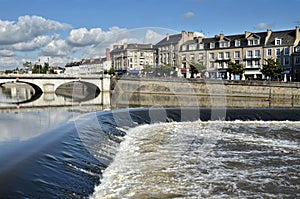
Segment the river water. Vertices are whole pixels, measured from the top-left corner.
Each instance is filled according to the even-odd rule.
[[[191,107],[169,108],[160,107],[113,109],[97,105],[86,108],[79,102],[74,103],[72,107],[34,107],[22,109],[22,104],[12,104],[10,99],[8,108],[1,107],[0,119],[0,198],[136,198],[300,198],[300,109],[294,108],[205,108]]]

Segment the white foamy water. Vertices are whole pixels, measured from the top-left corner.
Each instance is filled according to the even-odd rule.
[[[106,199],[127,198],[232,198],[249,197],[253,198],[278,197],[293,197],[300,196],[300,177],[299,173],[300,165],[300,140],[299,131],[300,123],[294,122],[262,122],[258,121],[248,122],[237,121],[233,122],[218,121],[214,122],[199,122],[166,123],[141,126],[128,130],[125,140],[121,142],[119,150],[113,162],[104,172],[100,185],[96,187],[92,198]]]

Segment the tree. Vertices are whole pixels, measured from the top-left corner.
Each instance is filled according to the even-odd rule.
[[[113,75],[115,74],[115,69],[111,67],[107,72],[108,74]]]
[[[245,69],[243,65],[238,63],[230,62],[229,63],[228,67],[228,71],[230,74],[237,75],[241,75],[243,74]]]
[[[194,78],[194,75],[198,73],[203,73],[206,69],[206,67],[204,65],[194,61],[193,60],[190,64],[191,78]]]
[[[145,72],[149,73],[154,71],[153,67],[150,65],[147,65],[143,66],[143,67],[142,71]]]
[[[174,70],[174,67],[172,65],[163,63],[160,68],[159,72],[161,72],[163,74],[170,75],[170,72]]]
[[[269,59],[265,59],[265,64],[263,64],[263,68],[260,71],[265,75],[270,78],[268,79],[270,80],[275,77],[279,75],[283,72],[283,68],[280,64],[279,61],[272,58],[267,58]]]

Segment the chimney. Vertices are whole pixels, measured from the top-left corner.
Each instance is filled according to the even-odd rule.
[[[202,36],[198,36],[197,38],[197,42],[200,43],[202,43],[203,37]]]
[[[187,39],[187,34],[185,30],[182,30],[182,39],[184,43]]]
[[[248,38],[251,34],[251,32],[245,31],[245,38]]]
[[[265,41],[265,45],[266,45],[272,33],[272,30],[271,29],[267,29],[267,35]]]
[[[220,35],[220,40],[224,40],[224,34],[222,32]]]
[[[114,44],[113,47],[114,51],[116,49],[118,49],[118,45],[116,44]]]
[[[194,32],[188,32],[188,40],[193,40],[194,38]]]
[[[125,41],[123,44],[123,48],[126,49],[127,49],[127,43]]]
[[[110,49],[108,48],[106,48],[106,61],[110,61],[111,60],[110,57]]]
[[[169,38],[170,36],[168,32],[166,35],[166,40],[169,41]]]
[[[295,31],[296,31],[295,38],[294,46],[298,45],[298,44],[300,41],[300,33],[299,26],[296,26]]]

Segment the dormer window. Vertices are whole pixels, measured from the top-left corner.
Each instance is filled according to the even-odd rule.
[[[282,43],[282,39],[276,38],[275,41],[275,45],[281,45]]]
[[[182,46],[182,51],[186,51],[187,50],[187,46],[185,45]]]
[[[239,40],[235,40],[235,47],[239,47],[241,45],[241,41]]]
[[[196,50],[196,45],[194,44],[190,44],[189,46],[189,50]]]
[[[260,40],[258,39],[250,39],[252,40],[248,40],[248,44],[249,46],[258,45],[260,44]]]
[[[230,46],[229,43],[230,42],[220,42],[220,48],[226,48]]]
[[[215,48],[215,44],[216,43],[212,42],[210,44],[210,49],[211,49]]]

